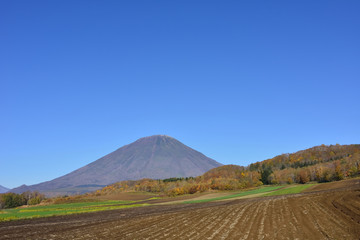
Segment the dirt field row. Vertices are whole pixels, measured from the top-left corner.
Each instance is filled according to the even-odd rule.
[[[356,179],[348,181],[343,181],[335,186],[330,184],[326,187],[321,186],[313,192],[286,196],[268,197],[197,204],[183,204],[163,206],[154,206],[77,215],[6,222],[0,224],[0,239],[110,239],[360,239],[360,179]]]

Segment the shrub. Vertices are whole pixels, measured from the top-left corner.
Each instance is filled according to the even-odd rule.
[[[21,195],[13,193],[5,193],[0,196],[0,208],[12,208],[27,204],[26,203],[26,199]]]

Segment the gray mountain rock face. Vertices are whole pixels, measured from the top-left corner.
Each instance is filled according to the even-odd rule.
[[[223,165],[207,157],[201,153],[187,146],[175,139],[171,137],[163,135],[154,135],[156,136],[144,137],[128,145],[126,145],[103,157],[91,163],[68,174],[53,180],[30,186],[23,185],[11,191],[19,193],[29,190],[31,191],[36,190],[43,192],[63,192],[70,193],[72,192],[81,193],[99,188],[112,183],[124,180],[136,180],[144,178],[161,179],[176,177],[182,177],[199,176],[211,169]]]
[[[1,185],[0,186],[0,193],[5,193],[11,189],[9,189]]]

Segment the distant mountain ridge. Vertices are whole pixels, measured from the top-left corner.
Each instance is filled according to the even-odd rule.
[[[11,189],[9,189],[1,185],[0,186],[0,193],[5,193]]]
[[[94,190],[118,181],[127,180],[136,180],[144,178],[161,179],[176,177],[182,177],[199,176],[211,169],[223,165],[191,148],[171,137],[164,135],[156,135],[142,138],[130,144],[126,145],[107,155],[91,163],[68,174],[53,180],[30,186],[23,185],[10,191],[18,193],[30,190],[30,191],[37,190],[43,192],[50,192],[57,193],[62,192],[67,193],[72,192],[81,193]]]

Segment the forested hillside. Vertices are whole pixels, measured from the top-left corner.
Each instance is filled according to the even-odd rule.
[[[261,173],[261,179],[264,184],[291,183],[305,183],[310,181],[325,182],[340,180],[348,177],[352,177],[359,174],[360,154],[360,144],[348,145],[341,145],[337,144],[328,146],[324,145],[318,146],[291,154],[283,154],[264,161],[251,164],[248,169],[250,171],[257,171]]]
[[[127,191],[144,191],[158,193],[163,193],[171,196],[185,194],[191,194],[211,190],[231,190],[242,189],[257,186],[264,184],[285,184],[298,183],[303,184],[311,181],[324,182],[335,181],[360,175],[360,145],[337,145],[328,146],[324,145],[318,146],[290,154],[283,154],[267,160],[251,164],[247,167],[232,165],[228,165],[222,166],[212,169],[201,176],[194,178],[172,178],[163,180],[145,179],[137,181],[123,181],[108,186],[96,192],[95,195],[109,194]]]

